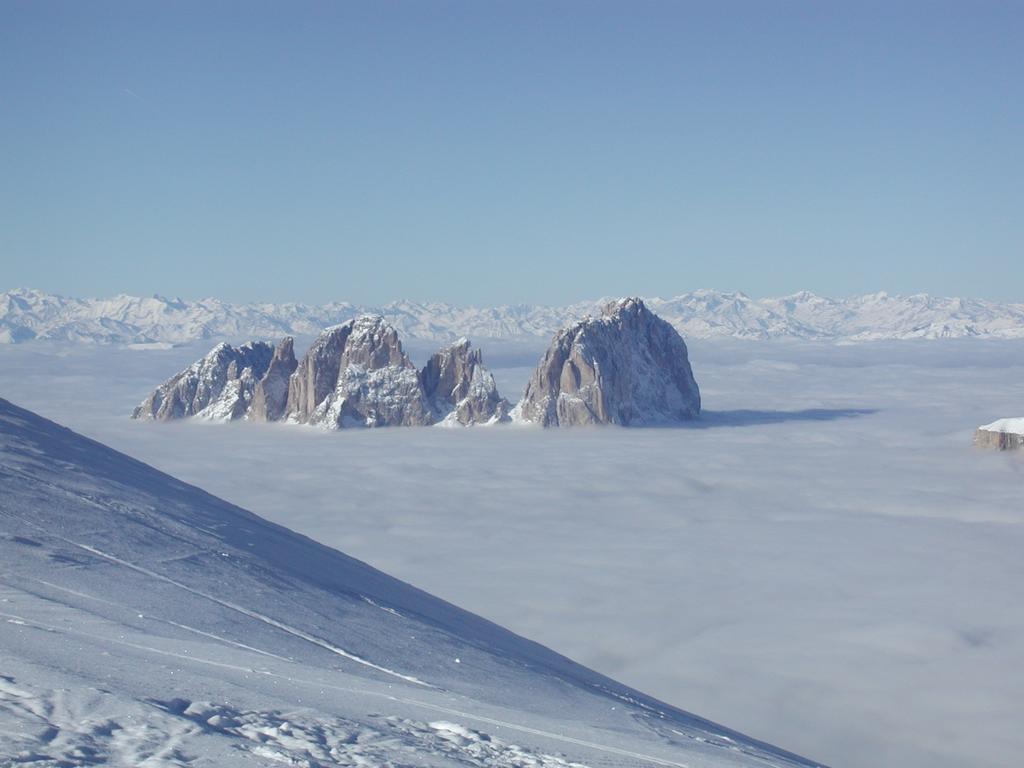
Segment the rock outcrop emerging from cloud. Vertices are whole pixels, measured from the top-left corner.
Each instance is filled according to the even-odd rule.
[[[1024,417],[1001,419],[980,427],[976,431],[974,441],[979,447],[1001,450],[1014,450],[1024,448]]]
[[[436,416],[444,423],[466,425],[507,421],[511,406],[498,392],[493,376],[483,365],[481,350],[472,348],[468,339],[462,338],[450,346],[436,353],[429,359],[420,376],[423,389],[434,410]]]
[[[294,354],[294,339],[286,336],[277,347],[265,374],[256,385],[248,415],[253,421],[276,421],[283,417],[287,406],[290,379],[298,364]]]
[[[700,412],[700,394],[689,363],[685,342],[673,327],[650,311],[639,298],[627,298],[607,304],[599,317],[584,319],[558,333],[531,378],[522,401],[517,408],[519,419],[547,427],[604,424],[631,426],[670,424],[694,418]]]
[[[258,341],[247,343],[237,348],[225,343],[218,344],[207,355],[161,385],[134,410],[133,419],[170,420],[193,416],[217,420],[231,420],[240,418],[248,412],[257,384],[265,375],[274,355],[273,347],[263,342]]]
[[[303,358],[290,382],[285,419],[291,422],[312,424],[334,429],[355,426],[415,426],[433,424],[432,411],[420,384],[418,372],[403,350],[397,332],[379,316],[363,316],[322,332]]]
[[[417,370],[404,351],[397,331],[381,317],[365,315],[323,331],[299,362],[295,359],[293,338],[285,338],[275,349],[263,342],[251,342],[238,349],[220,343],[208,355],[157,388],[133,413],[133,418],[167,420],[197,416],[218,420],[284,421],[336,429],[361,426],[424,426],[438,423],[467,426],[508,420],[509,404],[499,394],[493,378],[483,365],[480,353],[465,338],[434,355],[422,371]]]

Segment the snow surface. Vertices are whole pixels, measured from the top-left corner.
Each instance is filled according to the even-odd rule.
[[[550,338],[555,332],[587,315],[597,315],[608,299],[580,302],[560,307],[520,305],[483,308],[400,301],[380,306],[359,306],[342,301],[320,306],[297,304],[232,304],[211,298],[196,301],[120,295],[105,299],[66,298],[26,288],[0,293],[0,345],[39,339],[142,345],[165,342],[181,343],[210,338],[250,339],[308,336],[362,314],[381,314],[404,338],[449,342],[466,335],[478,343],[485,339]],[[754,299],[742,293],[699,290],[669,298],[644,298],[650,309],[674,325],[686,339],[730,337],[749,339],[786,338],[868,341],[887,339],[931,339],[969,337],[1024,338],[1024,304],[1000,303],[976,299],[935,297],[924,294],[893,296],[885,292],[835,300],[805,292],[777,298]]]
[[[0,690],[0,762],[59,766],[110,765],[435,765],[559,767],[603,764],[714,767],[814,765],[649,698],[320,544],[271,523],[0,399],[0,645],[3,651]]]
[[[640,430],[400,430],[331,434],[272,425],[138,424],[124,415],[161,377],[190,363],[210,345],[144,352],[41,343],[0,348],[0,394],[442,596],[658,698],[833,765],[851,768],[1004,768],[1018,763],[1024,748],[1019,722],[1024,683],[1013,671],[1024,668],[1024,571],[1024,512],[1020,499],[1024,455],[972,450],[974,428],[1000,414],[1020,412],[1024,343],[975,339],[850,345],[719,340],[688,343],[707,411],[691,428]],[[547,343],[484,346],[484,355],[503,393],[517,395]],[[433,342],[407,348],[419,364],[437,347]],[[454,718],[424,712],[417,723]]]
[[[1016,418],[1004,418],[988,424],[980,426],[978,429],[983,431],[996,432],[1024,435],[1024,417],[1018,417]]]

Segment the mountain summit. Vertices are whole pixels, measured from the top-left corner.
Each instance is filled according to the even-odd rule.
[[[436,414],[447,424],[454,423],[465,425],[476,423],[489,423],[507,420],[511,406],[498,392],[493,376],[483,365],[481,350],[472,348],[468,339],[463,338],[432,356],[421,373],[421,380],[425,393],[432,403]]]
[[[517,413],[522,420],[548,426],[566,426],[592,424],[636,426],[672,423],[694,418],[700,412],[700,394],[689,363],[685,342],[673,327],[650,311],[638,297],[609,302],[598,317],[584,319],[558,333],[531,378]]]
[[[292,422],[314,424],[335,429],[352,426],[411,426],[432,424],[431,410],[421,386],[417,370],[403,350],[396,330],[378,316],[363,316],[321,333],[300,362],[290,381],[285,419]]]

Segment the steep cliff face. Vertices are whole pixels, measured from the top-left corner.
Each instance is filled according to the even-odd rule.
[[[133,411],[132,418],[141,419],[168,420],[193,416],[217,420],[231,420],[241,418],[247,413],[258,381],[265,375],[275,351],[270,345],[262,342],[250,342],[236,349],[225,343],[218,344],[203,358],[162,384]]]
[[[402,348],[397,332],[379,316],[362,316],[321,334],[299,364],[290,382],[285,418],[292,422],[313,424],[333,429],[355,426],[403,426],[433,424],[433,414],[420,384],[418,373]]]
[[[1014,450],[1024,448],[1024,417],[1001,419],[978,428],[975,434],[974,443],[980,447],[1001,450]]]
[[[290,379],[285,414],[289,420],[301,423],[307,423],[317,407],[336,387],[341,367],[342,354],[353,325],[351,321],[342,325],[330,328],[321,333],[301,360]]]
[[[689,363],[686,345],[675,329],[648,310],[640,299],[631,298],[608,303],[599,317],[585,319],[559,332],[532,376],[517,411],[522,420],[548,426],[566,426],[596,424],[631,426],[666,424],[694,418],[700,412],[700,394]]]
[[[276,421],[284,415],[287,404],[290,380],[298,365],[294,353],[294,341],[290,336],[281,341],[276,349],[265,374],[256,384],[247,418],[256,421]]]
[[[462,338],[450,346],[436,353],[429,359],[420,376],[424,392],[438,419],[445,424],[467,425],[507,421],[511,406],[498,392],[493,376],[484,367],[480,350],[473,350],[468,339]]]

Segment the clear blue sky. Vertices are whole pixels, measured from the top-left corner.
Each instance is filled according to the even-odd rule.
[[[0,291],[20,284],[73,295],[161,294],[228,299],[379,302],[401,297],[483,304],[521,301],[551,303],[605,295],[671,295],[704,286],[770,296],[805,289],[836,296],[885,289],[1024,300],[1024,2],[825,2],[480,2],[61,2],[0,0]]]

